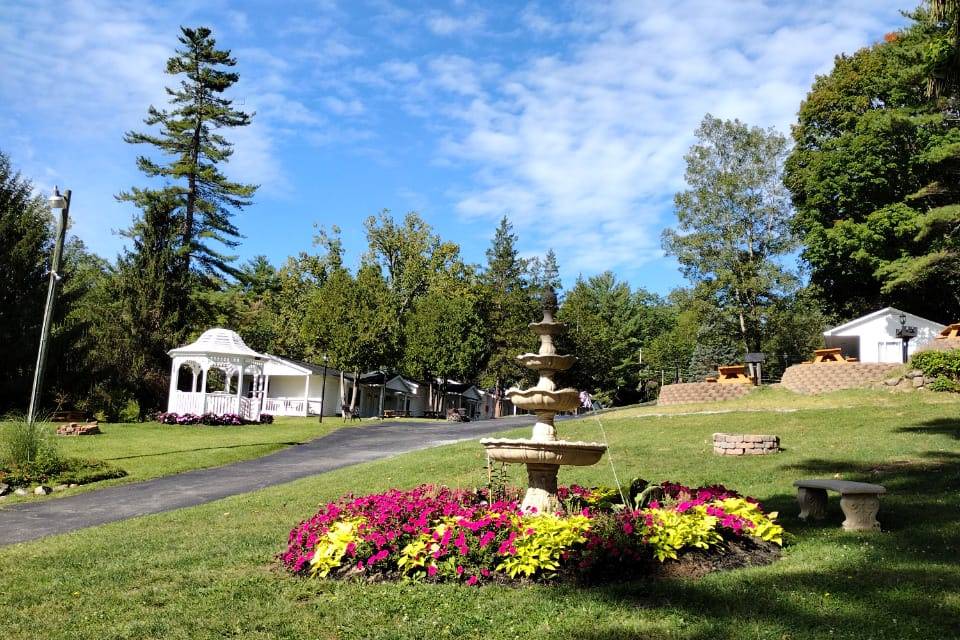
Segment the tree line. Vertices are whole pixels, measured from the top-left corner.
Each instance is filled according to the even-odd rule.
[[[262,255],[242,264],[230,253],[242,241],[233,216],[254,201],[257,186],[233,182],[224,172],[232,151],[228,131],[250,124],[252,115],[235,108],[227,95],[238,78],[230,51],[219,49],[209,28],[183,28],[166,70],[175,79],[166,108],[149,107],[145,132],[127,131],[124,140],[147,150],[136,161],[147,181],[116,195],[136,209],[123,252],[112,261],[94,255],[75,237],[67,244],[44,399],[45,407],[70,406],[131,419],[163,407],[169,382],[169,349],[184,344],[212,325],[233,328],[256,350],[332,366],[353,373],[385,368],[421,380],[438,378],[474,381],[496,393],[531,380],[514,357],[537,346],[526,324],[538,319],[539,297],[548,286],[561,291],[560,319],[569,325],[560,348],[579,357],[565,381],[613,403],[650,399],[660,381],[698,379],[754,350],[768,354],[772,376],[819,345],[824,327],[891,304],[942,322],[960,319],[960,194],[959,3],[934,0],[912,11],[910,25],[851,55],[837,56],[832,72],[817,78],[801,107],[790,139],[773,130],[706,115],[685,158],[687,188],[675,195],[676,226],[663,232],[663,249],[677,261],[688,283],[663,297],[630,285],[609,272],[562,283],[555,253],[524,260],[508,217],[501,218],[481,265],[465,262],[456,243],[441,238],[415,211],[398,217],[386,210],[365,220],[366,250],[362,256],[346,257],[338,227],[317,228],[313,248],[275,265]],[[48,206],[0,150],[0,336],[7,357],[0,375],[0,411],[25,407],[35,358],[53,230]]]

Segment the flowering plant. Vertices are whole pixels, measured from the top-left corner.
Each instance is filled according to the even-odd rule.
[[[250,421],[234,413],[216,414],[209,412],[199,415],[190,413],[160,412],[155,415],[155,420],[163,424],[176,425],[188,425],[201,424],[214,426],[256,424],[273,424],[273,416],[269,414],[261,414],[259,421]]]
[[[775,521],[776,513],[765,514],[759,503],[720,486],[690,488],[674,483],[662,483],[662,498],[643,509],[625,508],[617,490],[608,488],[560,487],[558,494],[567,509],[554,515],[523,511],[516,501],[489,501],[486,490],[468,491],[430,485],[359,497],[347,496],[323,506],[313,517],[300,523],[289,533],[287,550],[278,556],[288,570],[300,575],[328,576],[365,575],[420,580],[450,580],[473,584],[522,578],[546,580],[568,575],[574,577],[609,566],[675,559],[695,549],[716,553],[732,540],[751,540],[782,546],[784,530]]]

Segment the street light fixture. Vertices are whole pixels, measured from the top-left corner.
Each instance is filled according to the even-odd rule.
[[[908,344],[911,339],[917,336],[918,331],[916,326],[907,326],[906,324],[908,317],[903,311],[899,315],[900,326],[895,335],[902,340],[902,362],[906,363],[908,359]]]
[[[33,424],[42,386],[43,376],[45,366],[57,284],[61,278],[59,272],[68,219],[71,196],[72,191],[68,190],[62,195],[56,186],[54,192],[49,199],[50,209],[57,209],[60,213],[54,250],[49,269],[48,291],[46,300],[37,359],[27,418],[29,424]]]

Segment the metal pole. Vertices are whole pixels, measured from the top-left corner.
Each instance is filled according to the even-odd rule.
[[[52,260],[50,265],[48,289],[35,371],[28,412],[28,423],[33,424],[41,390],[49,340],[57,282],[60,280],[59,272],[67,224],[72,190],[67,190],[64,197],[66,204],[60,211],[60,217]]]
[[[380,397],[379,406],[379,416],[382,421],[383,418],[384,400],[386,381],[386,371],[381,371],[383,377],[382,382]]]
[[[321,424],[323,419],[325,391],[327,376],[327,358],[328,357],[324,356],[324,363],[322,380],[322,384],[320,404],[320,410],[319,421]]]

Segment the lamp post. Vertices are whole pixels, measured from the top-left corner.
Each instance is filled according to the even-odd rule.
[[[897,337],[902,340],[902,362],[906,363],[908,359],[908,344],[910,340],[917,335],[917,327],[913,326],[906,326],[907,318],[906,313],[900,312],[899,319],[901,327],[897,331]]]
[[[59,272],[67,224],[72,191],[68,190],[62,196],[56,186],[54,192],[49,199],[50,209],[58,209],[60,213],[54,250],[50,266],[48,288],[37,359],[28,411],[28,423],[33,424],[41,390],[45,365],[57,283],[61,278]]]
[[[380,395],[379,408],[379,416],[382,421],[384,414],[384,408],[385,388],[387,379],[386,378],[386,368],[381,366],[380,371],[382,378],[382,382]]]
[[[322,423],[324,410],[324,401],[326,390],[327,372],[328,358],[328,354],[324,353],[322,357],[323,361],[323,368],[322,381],[320,405],[319,423]]]

